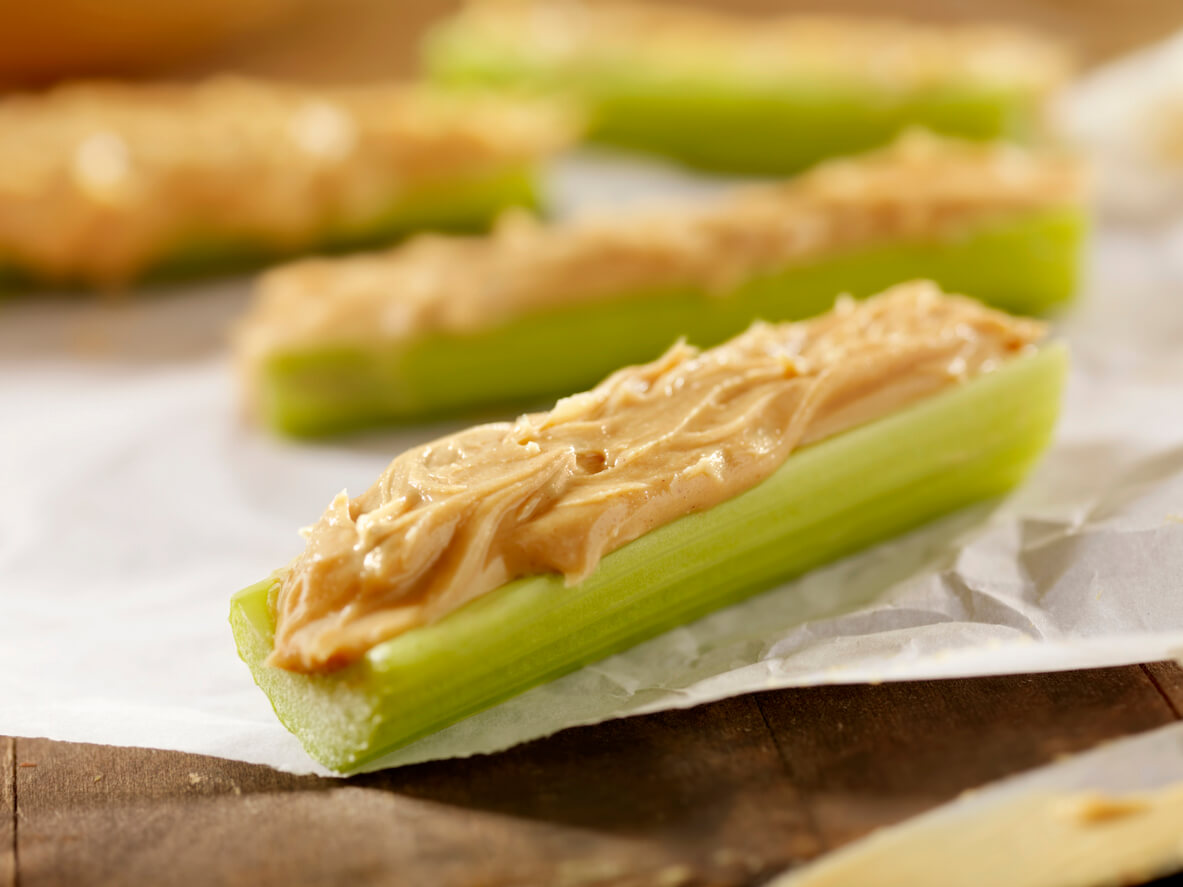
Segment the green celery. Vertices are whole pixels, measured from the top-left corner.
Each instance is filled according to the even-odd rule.
[[[700,65],[674,70],[654,67],[646,58],[616,59],[614,64],[574,61],[552,63],[509,48],[486,44],[459,26],[446,24],[432,34],[424,47],[427,70],[440,83],[457,87],[498,87],[545,94],[556,93],[584,103],[589,116],[588,137],[595,141],[672,157],[699,168],[747,174],[782,175],[799,171],[826,157],[858,152],[890,142],[900,131],[913,126],[971,139],[1029,139],[1039,131],[1043,99],[1027,90],[966,81],[905,91],[850,82],[770,81]]]
[[[1068,358],[1064,347],[1055,344],[891,415],[795,452],[769,480],[705,512],[689,515],[657,529],[605,557],[591,577],[569,588],[557,574],[516,580],[427,626],[376,645],[360,662],[329,675],[307,676],[263,665],[272,644],[274,621],[269,598],[277,580],[265,580],[233,596],[230,619],[240,654],[281,718],[314,758],[337,771],[351,772],[395,749],[538,685],[959,507],[1000,494],[1021,480],[1047,443],[1054,426]]]
[[[702,346],[712,346],[745,329],[756,316],[769,321],[796,320],[826,311],[839,291],[865,297],[908,279],[931,278],[947,291],[964,293],[1016,313],[1041,314],[1073,296],[1086,224],[1081,209],[1064,207],[982,224],[973,230],[938,240],[912,242],[892,241],[837,253],[754,279],[728,295],[718,296],[687,289],[573,304],[555,310],[533,313],[490,330],[468,335],[433,334],[402,343],[340,344],[275,353],[265,361],[258,384],[260,412],[268,426],[297,437],[323,435],[382,423],[458,413],[492,405],[517,404],[588,387],[618,367],[654,359],[680,335]]]

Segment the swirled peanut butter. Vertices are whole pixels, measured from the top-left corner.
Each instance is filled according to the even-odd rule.
[[[554,106],[508,99],[452,97],[423,88],[391,85],[315,88],[233,78],[220,78],[193,85],[95,83],[65,86],[43,94],[16,95],[0,100],[0,130],[7,134],[0,162],[0,266],[13,265],[48,278],[82,279],[101,284],[122,282],[188,239],[230,238],[282,249],[304,246],[324,230],[347,231],[382,218],[403,195],[433,183],[464,182],[516,171],[565,145],[574,137],[574,119]]]
[[[521,216],[509,216],[492,236],[481,238],[425,236],[385,253],[297,262],[263,276],[254,303],[235,333],[236,351],[249,380],[259,363],[275,352],[330,345],[399,341],[432,332],[465,333],[492,327],[531,312],[578,302],[635,296],[677,287],[704,289],[724,298],[744,281],[831,253],[865,244],[956,237],[982,223],[1034,210],[1081,204],[1085,185],[1081,168],[1067,157],[998,144],[972,143],[912,132],[890,147],[858,157],[830,161],[787,183],[742,189],[715,203],[545,226]]]
[[[708,73],[726,72],[752,80],[798,77],[898,91],[971,83],[1045,94],[1067,79],[1071,66],[1067,54],[1052,41],[1018,29],[986,24],[936,25],[882,19],[791,15],[744,17],[672,3],[652,4],[614,0],[471,0],[443,33],[444,39],[464,40],[461,50],[504,53],[529,66],[587,74],[640,65],[665,70]]]
[[[271,664],[312,673],[347,664],[383,640],[437,619],[516,577],[555,571],[574,584],[590,574],[604,555],[681,516],[709,508],[769,478],[796,447],[867,422],[982,372],[1024,350],[1043,335],[1042,324],[1010,317],[966,298],[943,296],[932,284],[913,282],[862,303],[844,299],[831,313],[803,323],[760,325],[707,352],[680,343],[651,364],[622,369],[586,393],[563,399],[549,412],[524,415],[514,422],[478,426],[405,452],[394,460],[374,485],[359,497],[337,496],[318,523],[306,531],[307,548],[283,573],[276,603],[277,626]]]

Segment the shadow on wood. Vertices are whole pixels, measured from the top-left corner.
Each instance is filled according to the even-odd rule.
[[[357,884],[510,885],[757,885],[779,869],[944,801],[968,788],[1178,717],[1162,687],[1183,688],[1183,670],[1155,665],[1155,683],[1141,667],[1016,677],[775,691],[678,711],[569,730],[499,754],[425,764],[342,780],[288,776],[263,767],[179,753],[26,740],[16,741],[20,885],[108,885],[132,883],[299,885]]]

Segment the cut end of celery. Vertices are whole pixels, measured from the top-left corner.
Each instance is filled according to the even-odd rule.
[[[300,741],[311,757],[333,770],[346,772],[358,763],[360,751],[368,747],[373,740],[372,717],[377,701],[371,695],[363,664],[328,677],[300,675],[266,665],[265,660],[272,650],[275,618],[269,604],[269,595],[279,580],[270,577],[235,594],[231,602],[230,622],[240,658],[247,663],[257,684],[269,698],[278,718]]]
[[[231,622],[240,653],[282,720],[316,760],[337,771],[352,772],[398,748],[543,683],[948,512],[1007,491],[1027,474],[1052,435],[1067,365],[1066,349],[1053,345],[890,416],[795,452],[770,479],[710,510],[676,520],[607,555],[590,578],[570,588],[556,575],[516,580],[448,615],[436,624],[413,630],[372,648],[361,662],[335,674],[307,676],[267,666],[274,624],[267,600],[273,579],[249,587],[232,598]]]

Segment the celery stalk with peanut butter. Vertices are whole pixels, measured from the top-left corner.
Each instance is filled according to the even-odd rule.
[[[561,400],[550,410],[462,431],[399,454],[372,487],[355,498],[343,491],[305,533],[306,549],[292,563],[235,596],[230,617],[240,653],[283,721],[321,763],[344,772],[371,765],[387,752],[551,679],[965,504],[1002,493],[1021,479],[1046,444],[1055,421],[1065,364],[1063,348],[1043,343],[1045,327],[916,281],[861,302],[845,298],[825,315],[799,323],[759,324],[707,351],[679,342],[653,362],[618,370],[591,390]]]
[[[753,16],[699,8],[695,4],[639,2],[632,0],[468,0],[459,12],[429,33],[423,50],[428,70],[437,81],[457,88],[490,87],[527,94],[558,95],[583,104],[589,115],[588,135],[597,141],[666,156],[695,166],[737,173],[779,175],[796,172],[823,158],[882,146],[909,125],[976,139],[1033,139],[1045,132],[1045,104],[1071,74],[1071,59],[1055,39],[1017,28],[981,23],[942,24],[853,16],[788,14]]]
[[[544,102],[492,97],[447,95],[428,87],[384,84],[350,87],[315,87],[223,76],[194,84],[81,83],[0,98],[0,127],[7,135],[0,161],[0,277],[26,284],[118,287],[143,277],[197,274],[308,252],[390,244],[395,237],[422,229],[480,230],[505,207],[537,204],[536,167],[574,138],[578,122],[569,110]]]
[[[890,147],[862,156],[830,161],[788,182],[742,188],[706,205],[662,207],[630,214],[544,225],[520,216],[505,218],[490,237],[423,237],[388,252],[291,264],[262,276],[252,305],[236,329],[234,342],[247,402],[254,415],[279,432],[295,435],[320,435],[435,415],[473,412],[507,404],[525,405],[589,386],[619,366],[651,360],[679,336],[708,347],[742,331],[753,320],[795,320],[825,311],[840,292],[864,297],[904,280],[923,278],[1017,313],[1041,315],[1073,297],[1085,232],[1085,179],[1076,160],[1055,151],[952,140],[914,131]]]

